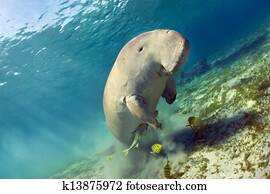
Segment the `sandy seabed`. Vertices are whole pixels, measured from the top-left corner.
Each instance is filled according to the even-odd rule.
[[[50,178],[164,178],[163,169],[168,157],[170,161],[171,171],[171,178],[270,178],[270,70],[270,31],[269,24],[265,24],[257,31],[237,42],[228,51],[213,55],[211,61],[212,69],[203,75],[186,84],[178,85],[178,96],[173,105],[169,107],[162,101],[158,108],[159,112],[158,119],[165,125],[161,131],[149,132],[142,138],[144,142],[139,150],[132,150],[127,159],[118,153],[107,157],[92,156],[83,160],[73,163],[60,172]],[[149,154],[151,145],[154,142],[163,144],[163,150],[161,154],[155,157]],[[194,129],[186,127],[188,116],[194,116],[198,119]],[[136,167],[131,166],[136,163]]]

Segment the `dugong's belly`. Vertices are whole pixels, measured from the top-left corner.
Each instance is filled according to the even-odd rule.
[[[110,128],[113,135],[120,141],[128,144],[132,143],[134,137],[134,133],[138,126],[144,122],[138,118],[136,116],[132,115],[124,101],[124,97],[128,95],[136,94],[143,97],[144,101],[150,112],[154,113],[160,97],[165,87],[166,83],[166,79],[154,79],[148,83],[146,88],[145,86],[143,90],[138,90],[137,86],[133,88],[131,87],[120,87],[124,85],[122,82],[118,83],[114,82],[115,80],[111,82],[110,77],[105,87],[103,103],[106,120]],[[144,84],[137,82],[134,86],[138,85],[142,86]]]
[[[113,108],[112,106],[104,106],[105,117],[113,135],[119,140],[122,142],[129,144],[132,142],[133,134],[132,136],[133,133],[140,124],[141,122],[142,121],[132,115],[128,109],[125,104],[119,100],[116,102],[112,104],[114,104]]]

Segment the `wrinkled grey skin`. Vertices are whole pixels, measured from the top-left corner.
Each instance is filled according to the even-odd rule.
[[[137,131],[140,131],[140,134],[150,126],[156,129],[161,126],[157,119],[157,112],[156,107],[161,96],[165,99],[168,104],[173,103],[176,97],[176,85],[173,79],[172,74],[177,72],[185,62],[189,53],[189,41],[175,31],[171,30],[156,30],[141,34],[130,41],[123,47],[118,56],[108,77],[104,92],[103,102],[105,117],[113,135],[121,142],[131,145],[135,145],[138,143],[133,141]]]

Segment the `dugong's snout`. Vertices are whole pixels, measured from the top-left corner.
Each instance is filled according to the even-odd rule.
[[[183,50],[179,53],[181,53],[179,57],[176,61],[176,62],[171,71],[172,73],[176,73],[186,62],[190,51],[189,42],[188,40],[184,38],[184,39],[180,44],[182,48],[179,49]]]
[[[163,47],[166,49],[163,54],[163,58],[162,63],[163,66],[169,74],[172,74],[177,72],[185,63],[188,57],[190,49],[189,42],[186,38],[177,32],[173,30],[167,30],[166,33],[167,37],[165,36],[166,41],[164,42],[167,42],[166,47]]]

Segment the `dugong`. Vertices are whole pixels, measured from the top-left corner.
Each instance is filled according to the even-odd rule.
[[[129,150],[138,145],[138,143],[144,131],[150,126],[155,129],[162,128],[156,117],[158,112],[156,108],[161,95],[165,99],[168,104],[173,103],[176,97],[176,85],[173,79],[172,75],[178,71],[181,66],[185,63],[189,53],[189,43],[187,39],[177,32],[172,30],[161,30],[161,29],[143,33],[129,41],[121,50],[110,72],[105,86],[103,100],[103,106],[106,120],[112,133],[117,139],[123,143],[131,145],[129,149],[125,150],[126,155]]]

